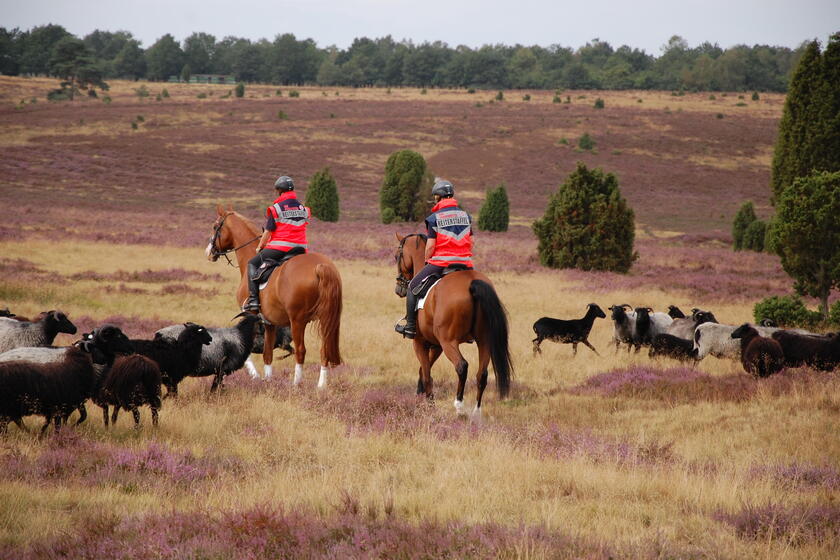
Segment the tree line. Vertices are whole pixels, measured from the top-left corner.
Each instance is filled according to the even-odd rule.
[[[215,74],[235,75],[236,81],[290,85],[420,87],[572,89],[646,89],[724,91],[786,91],[790,75],[804,49],[762,45],[739,45],[726,49],[707,42],[692,48],[683,37],[672,36],[658,57],[625,45],[616,48],[597,38],[576,49],[555,44],[548,47],[498,44],[472,48],[461,45],[453,47],[443,42],[396,41],[390,36],[374,39],[359,37],[347,48],[319,48],[312,39],[299,40],[291,33],[279,34],[271,41],[226,36],[220,40],[208,33],[194,32],[181,42],[168,33],[146,49],[130,32],[97,30],[79,39],[59,25],[49,24],[27,30],[0,28],[0,73],[7,75],[56,75],[49,62],[58,43],[69,38],[83,44],[86,52],[103,78],[166,80],[172,75]]]

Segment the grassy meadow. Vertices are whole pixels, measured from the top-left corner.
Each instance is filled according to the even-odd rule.
[[[769,208],[769,156],[783,97],[770,95],[736,108],[738,93],[673,96],[668,92],[570,92],[569,110],[551,101],[555,92],[506,92],[506,102],[490,104],[491,92],[298,88],[302,97],[289,100],[288,88],[248,87],[245,100],[220,99],[228,88],[166,84],[170,98],[153,101],[162,84],[147,84],[153,99],[136,98],[137,83],[114,82],[109,105],[97,99],[51,105],[42,98],[52,81],[0,78],[1,203],[10,211],[0,224],[0,305],[27,316],[52,308],[63,309],[82,331],[110,321],[134,337],[148,337],[161,326],[186,321],[224,327],[236,313],[237,270],[203,256],[218,200],[256,219],[278,170],[290,170],[304,193],[307,176],[328,163],[339,181],[343,217],[338,224],[313,223],[308,233],[314,248],[335,258],[345,286],[340,348],[346,363],[333,370],[326,390],[316,391],[318,339],[309,329],[303,385],[292,388],[293,359],[277,362],[272,380],[251,380],[244,370],[229,376],[221,394],[209,395],[210,379],[186,379],[176,399],[165,399],[158,430],[144,408],[140,431],[125,412],[109,431],[92,403],[87,423],[41,439],[12,427],[0,441],[0,558],[370,558],[836,558],[840,551],[840,377],[807,369],[788,370],[763,381],[748,377],[737,362],[708,358],[694,366],[611,348],[612,322],[597,319],[590,340],[600,353],[544,342],[542,355],[532,355],[532,323],[542,316],[580,318],[588,303],[711,309],[723,323],[747,322],[758,299],[791,291],[776,256],[730,251],[727,224],[741,200],[751,196],[763,216]],[[379,226],[376,194],[387,155],[396,148],[422,146],[434,172],[452,179],[475,215],[485,188],[507,178],[514,224],[509,233],[477,235],[476,264],[491,277],[509,313],[515,374],[509,399],[499,401],[491,372],[480,425],[454,416],[455,369],[442,357],[433,370],[437,398],[432,403],[414,396],[418,369],[410,343],[392,331],[405,306],[394,294],[394,232],[416,231],[418,225]],[[547,270],[539,266],[529,226],[576,159],[618,172],[622,190],[636,210],[638,261],[628,275]],[[600,130],[598,153],[582,153],[557,141],[586,129]],[[465,395],[468,410],[475,404],[474,368]],[[478,363],[474,346],[463,346],[467,362]],[[591,109],[595,96],[607,100],[604,112]]]

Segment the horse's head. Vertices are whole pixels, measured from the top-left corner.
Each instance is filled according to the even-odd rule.
[[[229,216],[235,213],[229,210],[224,210],[221,206],[217,206],[217,218],[213,225],[213,233],[211,236],[207,247],[205,253],[208,259],[213,262],[217,261],[219,257],[225,254],[234,247],[234,242],[230,227],[226,226],[225,223]]]
[[[426,241],[426,235],[415,233],[404,236],[396,234],[399,245],[394,255],[395,261],[397,265],[397,272],[395,292],[399,297],[405,297],[407,293],[408,284],[415,274],[416,269],[423,267]]]

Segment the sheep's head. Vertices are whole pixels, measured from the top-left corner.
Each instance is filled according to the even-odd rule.
[[[67,317],[65,313],[56,310],[52,310],[47,312],[43,319],[53,324],[58,332],[72,334],[76,334],[77,328]]]
[[[587,307],[588,307],[588,311],[593,312],[596,317],[600,318],[604,318],[607,316],[606,315],[602,309],[598,305],[594,303],[590,303]]]
[[[615,321],[623,321],[626,317],[626,309],[630,309],[632,307],[628,304],[623,304],[619,305],[613,305],[608,308],[611,312],[611,318]]]
[[[204,345],[209,345],[212,341],[212,337],[205,327],[191,322],[184,323],[185,329],[179,338],[179,340],[183,340],[185,336],[197,339],[199,341]]]
[[[731,338],[736,339],[749,338],[758,334],[756,330],[748,323],[744,323],[736,329],[731,333]]]
[[[111,324],[106,324],[93,331],[92,344],[104,352],[111,354],[131,354],[134,350],[128,338],[119,327]]]

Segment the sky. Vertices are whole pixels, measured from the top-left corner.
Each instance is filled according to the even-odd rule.
[[[818,38],[824,46],[831,33],[840,31],[840,0],[594,0],[571,2],[560,0],[127,0],[0,0],[0,27],[26,29],[49,23],[59,24],[80,38],[96,29],[108,31],[128,30],[147,47],[168,32],[181,42],[193,32],[202,31],[215,35],[217,39],[230,35],[256,40],[265,38],[272,41],[277,34],[292,33],[299,39],[312,38],[320,48],[333,45],[346,49],[356,37],[376,38],[391,35],[395,40],[442,41],[452,46],[465,45],[474,48],[486,44],[559,45],[576,49],[597,38],[616,48],[624,44],[658,56],[673,34],[683,37],[692,48],[706,41],[726,48],[739,44],[796,47],[804,41]]]

